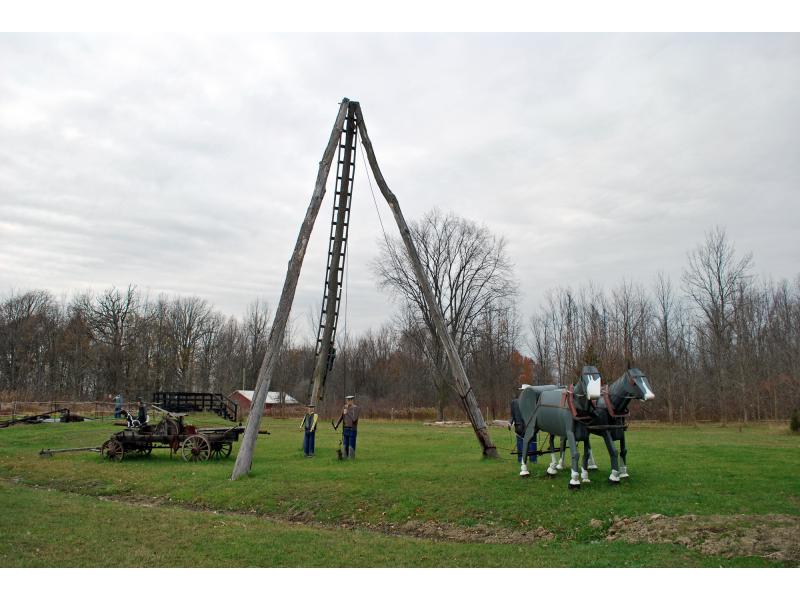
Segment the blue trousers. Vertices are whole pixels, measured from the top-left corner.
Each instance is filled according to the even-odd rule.
[[[356,445],[357,429],[349,427],[343,427],[343,446],[345,449],[349,447],[354,450],[356,449]]]
[[[518,458],[518,462],[522,463],[523,459],[523,451],[522,447],[523,443],[523,438],[518,435],[516,437],[516,443]],[[528,452],[536,452],[536,443],[535,439],[531,439],[529,443]],[[532,463],[538,463],[537,458],[538,458],[535,454],[530,457]]]
[[[308,456],[310,455],[314,455],[315,439],[315,431],[305,431],[304,436],[303,447],[304,455]]]

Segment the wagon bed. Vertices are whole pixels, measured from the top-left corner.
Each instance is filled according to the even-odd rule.
[[[159,424],[127,427],[122,431],[115,433],[101,445],[100,452],[106,458],[113,461],[121,461],[126,454],[145,456],[150,455],[153,449],[170,449],[171,454],[180,454],[187,461],[207,461],[211,459],[223,459],[230,456],[234,442],[238,441],[240,435],[245,429],[240,425],[232,427],[200,428],[183,423],[184,413],[173,413],[156,407],[152,407],[163,414]]]

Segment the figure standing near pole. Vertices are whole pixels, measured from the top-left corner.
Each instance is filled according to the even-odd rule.
[[[303,451],[305,457],[309,458],[314,456],[315,444],[315,436],[318,420],[318,416],[313,408],[315,408],[313,404],[309,404],[307,407],[307,411],[300,426],[304,431]]]
[[[333,428],[338,428],[339,423],[343,423],[343,432],[342,437],[344,457],[350,459],[355,458],[356,442],[358,421],[360,413],[360,408],[354,402],[355,397],[351,395],[345,398],[345,406],[339,419]]]

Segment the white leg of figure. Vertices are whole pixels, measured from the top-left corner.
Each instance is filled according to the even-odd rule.
[[[547,474],[551,475],[555,475],[558,473],[557,466],[557,456],[555,453],[551,453],[551,462],[547,469]]]
[[[589,453],[588,466],[586,467],[590,470],[597,470],[598,468],[593,455],[593,450],[591,449],[590,448]]]
[[[580,486],[581,482],[581,480],[577,471],[571,470],[571,478],[569,483],[569,487],[574,488],[576,488]]]

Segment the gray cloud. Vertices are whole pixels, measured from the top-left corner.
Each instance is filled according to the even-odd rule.
[[[530,314],[548,288],[591,280],[610,288],[624,278],[649,284],[658,269],[678,277],[687,253],[713,224],[724,225],[741,251],[753,251],[759,274],[791,278],[797,273],[800,175],[800,37],[792,35],[327,35],[249,36],[100,36],[0,35],[0,273],[0,289],[46,287],[60,293],[132,282],[149,291],[202,295],[224,311],[238,315],[257,294],[276,304],[288,259],[314,183],[317,165],[342,95],[360,100],[385,176],[412,220],[435,205],[481,222],[507,239],[521,285],[522,315]],[[360,157],[355,186],[350,262],[349,327],[359,331],[384,321],[393,309],[374,282],[367,266],[376,253],[380,230]],[[320,301],[330,204],[324,204],[298,290],[295,316],[301,321]],[[394,227],[388,211],[380,205],[385,225]]]

